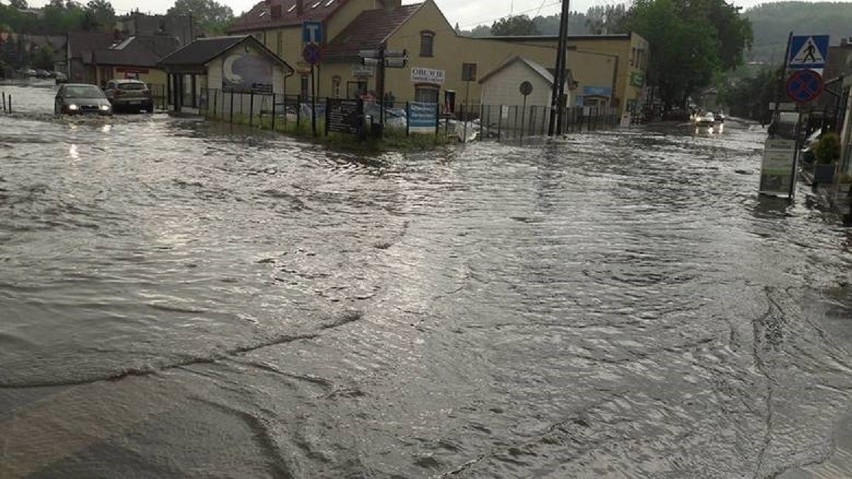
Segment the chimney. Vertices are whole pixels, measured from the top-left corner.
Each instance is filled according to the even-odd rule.
[[[304,0],[296,0],[296,15],[298,16],[302,16],[304,12]]]
[[[272,19],[280,19],[282,12],[282,5],[280,4],[276,4],[271,6],[270,13]]]

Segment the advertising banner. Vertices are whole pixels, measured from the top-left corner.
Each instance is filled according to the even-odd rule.
[[[435,134],[438,120],[438,104],[434,103],[429,103],[409,102],[408,124],[410,133],[418,133]]]
[[[247,53],[233,53],[225,57],[223,63],[222,88],[226,91],[240,92],[273,93],[273,63],[267,58],[251,51]]]

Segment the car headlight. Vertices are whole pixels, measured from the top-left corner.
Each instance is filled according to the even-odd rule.
[[[68,109],[74,111],[79,109],[78,105],[74,104],[69,104],[68,107]]]
[[[108,105],[100,105],[100,110],[103,111],[108,111],[110,108],[110,106]]]

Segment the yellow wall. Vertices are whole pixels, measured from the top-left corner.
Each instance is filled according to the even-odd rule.
[[[462,104],[468,96],[470,104],[479,103],[481,88],[478,82],[465,83],[461,79],[462,63],[477,63],[477,79],[482,77],[516,56],[520,56],[545,66],[554,65],[556,55],[556,39],[537,39],[526,42],[459,37],[433,0],[427,0],[413,17],[389,38],[386,48],[394,50],[408,50],[409,64],[403,69],[386,69],[386,91],[392,91],[398,101],[413,100],[416,89],[411,79],[411,69],[415,67],[445,71],[445,81],[440,87],[441,92],[452,89],[457,92],[456,104]],[[617,70],[615,92],[617,106],[623,113],[629,100],[640,99],[642,88],[629,85],[630,74],[635,71],[644,71],[644,66],[631,61],[633,49],[643,49],[647,58],[647,42],[634,34],[627,38],[576,40],[569,42],[567,64],[579,86],[570,96],[581,96],[584,86],[613,87],[613,69]],[[287,94],[300,94],[300,77],[311,70],[302,59],[301,25],[277,29],[262,30],[252,33],[297,70],[296,75],[286,81]],[[341,96],[346,97],[346,82],[357,80],[351,68],[360,61],[354,57],[348,61],[322,64],[317,70],[319,96],[333,96],[333,76],[339,76],[341,80]],[[331,40],[363,10],[380,7],[378,0],[351,0],[326,22],[326,39]],[[421,31],[434,31],[434,57],[420,57]],[[374,76],[368,79],[368,89],[377,90]],[[278,31],[283,33],[283,48],[278,49]]]

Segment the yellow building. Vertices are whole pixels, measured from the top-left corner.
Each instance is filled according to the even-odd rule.
[[[400,0],[268,0],[258,4],[236,22],[230,32],[236,34],[250,33],[296,68],[298,80],[288,82],[286,93],[335,97],[349,97],[377,91],[376,68],[362,65],[359,52],[381,47],[394,51],[407,51],[408,61],[404,68],[387,68],[385,72],[385,88],[398,102],[411,101],[445,102],[454,96],[456,104],[479,105],[482,86],[476,80],[519,56],[542,65],[555,65],[557,42],[556,36],[471,38],[458,35],[433,0],[413,5],[401,5]],[[637,34],[569,37],[567,64],[577,85],[572,97],[576,105],[617,107],[622,112],[641,98],[648,47],[647,42]],[[302,59],[304,21],[321,24],[321,35],[315,38],[322,47],[322,60],[313,70],[317,82],[311,82],[311,66]],[[463,71],[477,74],[463,79]]]

